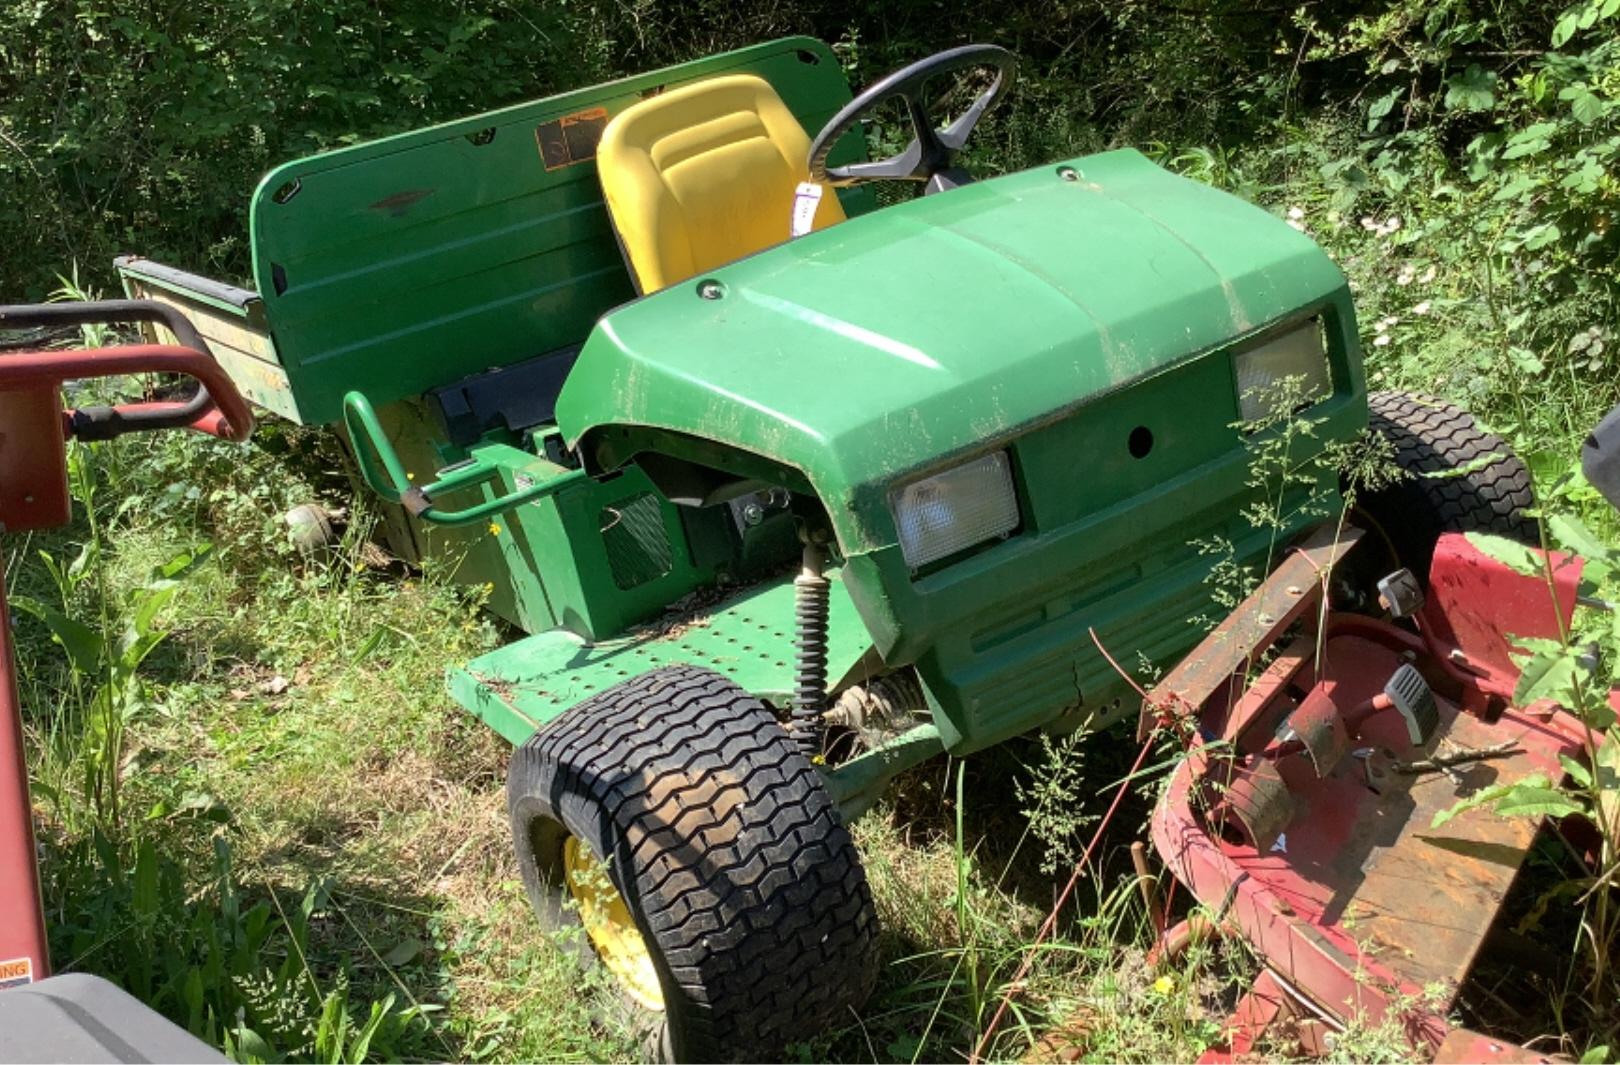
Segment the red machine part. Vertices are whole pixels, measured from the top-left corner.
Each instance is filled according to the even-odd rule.
[[[185,427],[230,440],[246,440],[255,425],[250,409],[189,324],[169,307],[138,301],[0,308],[0,326],[72,325],[123,320],[159,321],[193,346],[139,345],[82,350],[23,352],[0,357],[0,529],[11,532],[58,526],[70,520],[70,500],[65,467],[65,440],[73,435],[100,440],[128,432]],[[41,905],[32,813],[3,570],[0,566],[0,899],[5,899],[7,918],[0,926],[0,989],[45,978],[48,974],[48,955]],[[195,378],[199,393],[187,402],[154,402],[63,411],[60,392],[64,381],[148,373],[173,373]]]
[[[1419,619],[1437,652],[1455,667],[1473,675],[1478,688],[1510,700],[1520,673],[1511,660],[1512,636],[1559,636],[1567,629],[1574,610],[1583,561],[1576,557],[1552,551],[1544,555],[1551,580],[1523,576],[1480,550],[1465,535],[1447,534],[1439,540],[1431,567],[1429,592]]]
[[[1230,1054],[1246,1055],[1265,1032],[1286,1020],[1296,1042],[1325,1039],[1321,1021],[1399,1024],[1414,1047],[1431,1054],[1457,1045],[1445,1015],[1533,838],[1536,825],[1474,809],[1432,828],[1433,816],[1480,787],[1537,772],[1560,777],[1558,757],[1581,749],[1579,724],[1551,707],[1532,713],[1508,705],[1516,677],[1503,635],[1557,636],[1567,627],[1579,571],[1578,560],[1552,557],[1557,610],[1547,582],[1519,575],[1457,536],[1443,537],[1418,632],[1371,618],[1335,613],[1322,603],[1326,569],[1354,545],[1357,535],[1344,535],[1322,534],[1299,551],[1161,684],[1143,716],[1170,717],[1189,737],[1190,755],[1177,769],[1153,818],[1152,837],[1163,859],[1229,933],[1243,936],[1264,960],[1268,971],[1229,1022]],[[1384,692],[1385,682],[1407,663],[1417,667],[1436,697],[1437,724],[1418,744]],[[1512,748],[1438,768],[1447,752],[1486,752],[1507,740]],[[1250,681],[1251,665],[1281,642],[1281,648]],[[1313,1007],[1304,1013],[1286,1003],[1285,987]]]
[[[90,424],[101,430],[96,437],[149,428],[152,421],[176,415],[187,416],[186,427],[230,440],[246,440],[255,424],[248,407],[218,364],[203,351],[168,345],[136,345],[98,349],[16,353],[0,358],[0,524],[11,533],[66,524],[69,514],[63,450],[66,437],[91,434],[83,430]],[[210,401],[192,417],[186,414],[187,404],[167,402],[125,404],[94,411],[61,409],[61,386],[64,381],[145,373],[172,373],[193,377],[203,386]]]

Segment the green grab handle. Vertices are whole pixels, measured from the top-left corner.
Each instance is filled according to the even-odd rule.
[[[458,511],[441,511],[430,502],[433,495],[469,488],[487,482],[499,473],[501,466],[477,460],[425,486],[413,486],[399,458],[387,438],[368,399],[357,390],[345,394],[343,405],[345,427],[355,444],[354,451],[362,478],[371,490],[388,502],[404,505],[410,513],[426,522],[447,527],[475,524],[526,503],[550,495],[587,477],[583,470],[573,470]],[[374,459],[384,467],[378,471]]]

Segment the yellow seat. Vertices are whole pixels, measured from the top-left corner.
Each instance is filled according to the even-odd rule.
[[[611,219],[639,291],[649,293],[789,239],[795,187],[807,180],[808,136],[768,82],[754,75],[732,75],[711,79],[642,100],[614,117],[606,126],[597,150],[598,169]],[[820,200],[812,228],[821,229],[846,217],[830,188]]]

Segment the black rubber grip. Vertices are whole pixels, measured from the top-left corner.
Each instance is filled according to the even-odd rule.
[[[210,356],[211,352],[193,324],[176,308],[152,300],[110,300],[0,306],[0,329],[61,328],[134,322],[153,322],[167,327],[180,344]],[[126,432],[188,427],[212,405],[206,389],[200,383],[193,396],[168,408],[145,411],[120,411],[110,406],[85,407],[74,413],[75,436],[85,440],[107,440]]]

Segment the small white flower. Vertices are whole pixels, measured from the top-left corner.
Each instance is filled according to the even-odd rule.
[[[1414,315],[1421,316],[1427,315],[1431,309],[1431,303],[1427,299],[1418,303],[1411,308]]]
[[[1380,229],[1380,224],[1377,220],[1370,216],[1363,216],[1360,220],[1360,224],[1363,229],[1369,231],[1376,231]]]
[[[1436,277],[1437,271],[1435,266],[1430,265],[1418,279],[1420,283],[1427,284],[1433,281]]]
[[[1392,233],[1402,228],[1402,219],[1397,216],[1393,216],[1384,223],[1387,233]]]
[[[1388,328],[1399,323],[1400,319],[1396,316],[1385,316],[1379,320],[1376,327],[1379,332],[1387,331]]]
[[[1290,206],[1287,212],[1287,218],[1291,220],[1300,220],[1304,218],[1304,213],[1303,209],[1297,206]]]
[[[1389,345],[1393,339],[1388,333],[1380,333],[1375,338],[1373,343],[1375,347],[1383,347]]]
[[[1414,268],[1409,264],[1402,266],[1399,271],[1395,280],[1396,284],[1403,287],[1412,283],[1416,276]]]

